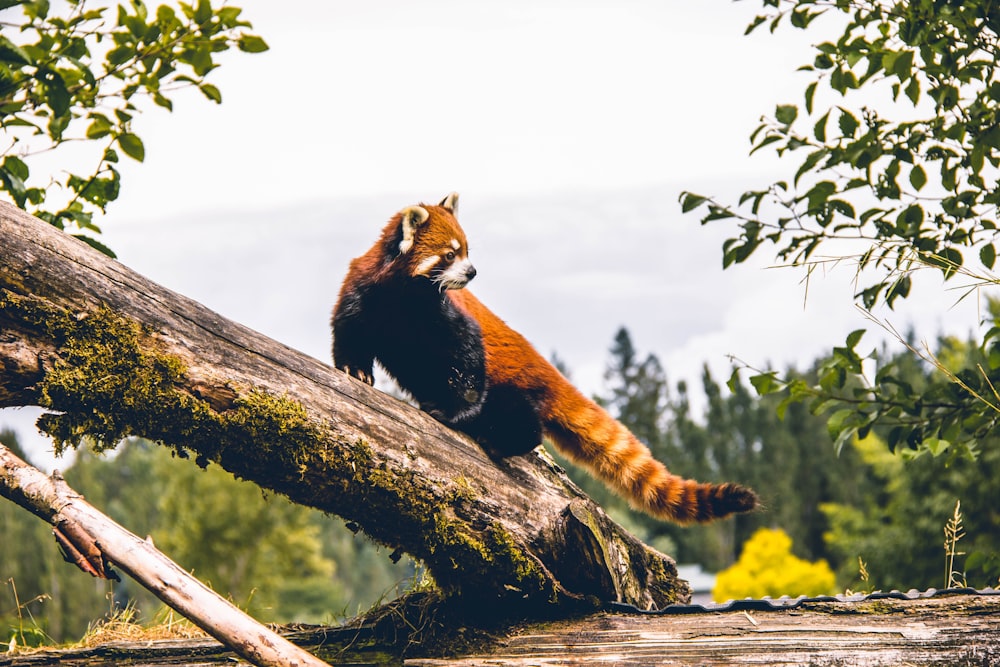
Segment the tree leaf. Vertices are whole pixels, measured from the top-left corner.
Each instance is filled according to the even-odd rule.
[[[838,123],[841,132],[844,137],[854,137],[856,131],[859,126],[858,119],[845,109],[840,108],[841,114]]]
[[[745,30],[744,35],[748,35],[754,31],[758,27],[767,20],[768,17],[765,15],[757,15],[754,19],[747,27]]]
[[[735,367],[729,379],[726,384],[730,391],[735,394],[739,390],[740,382],[740,378],[739,376],[741,368],[739,367]]]
[[[818,84],[815,80],[807,86],[804,96],[805,104],[807,113],[811,114],[813,110],[813,104],[815,92]]]
[[[198,0],[193,17],[194,21],[199,24],[205,24],[213,17],[213,12],[210,0]]]
[[[242,51],[249,53],[259,53],[269,50],[269,46],[267,44],[261,37],[253,35],[244,35],[239,38],[238,44],[238,48]]]
[[[33,63],[33,59],[27,51],[4,36],[0,34],[0,61],[16,65],[28,65]]]
[[[173,8],[167,5],[161,5],[157,7],[156,16],[158,22],[163,25],[169,25],[176,21],[176,14]]]
[[[908,50],[900,52],[894,61],[891,68],[887,66],[886,69],[897,76],[901,82],[904,81],[911,76],[914,55],[913,51]]]
[[[863,336],[866,332],[866,329],[858,329],[853,331],[847,336],[846,341],[846,347],[850,349],[855,348],[860,341]]]
[[[86,137],[89,139],[98,139],[108,135],[111,131],[111,123],[106,117],[101,114],[94,114],[91,116],[92,120],[91,124],[86,131]]]
[[[761,149],[769,145],[781,140],[781,136],[774,134],[770,134],[753,147],[749,154],[752,155]]]
[[[14,155],[8,155],[4,157],[2,168],[23,181],[28,179],[30,172],[28,165],[18,157]]]
[[[154,92],[152,97],[155,104],[170,111],[174,110],[173,109],[173,104],[171,100],[158,92]]]
[[[958,250],[952,247],[945,247],[937,253],[928,256],[928,261],[941,269],[945,279],[951,278],[963,264],[963,256]]]
[[[826,142],[826,127],[830,113],[829,109],[816,123],[814,126],[814,135],[818,142]]]
[[[222,99],[221,93],[217,87],[211,84],[203,83],[199,87],[202,93],[209,99],[221,105]]]
[[[910,170],[909,179],[911,185],[918,191],[923,188],[927,181],[927,177],[925,171],[922,166],[916,165]]]
[[[759,396],[764,396],[775,392],[781,390],[781,384],[777,380],[777,373],[771,372],[750,376],[749,380],[754,389],[756,390]]]
[[[855,415],[855,410],[848,408],[843,408],[833,413],[827,420],[827,429],[832,440],[839,440],[842,433],[849,419]]]
[[[996,257],[996,253],[995,246],[991,243],[987,243],[980,248],[980,260],[987,269],[992,269],[995,263]]]
[[[64,116],[68,112],[71,100],[69,92],[62,77],[57,71],[45,68],[40,70],[35,77],[44,84],[46,91],[46,101],[52,110],[55,116]]]
[[[921,87],[918,77],[912,77],[904,90],[904,92],[910,100],[914,106],[918,103],[920,97]]]
[[[942,439],[935,437],[924,438],[922,445],[935,457],[938,457],[950,448],[951,444],[948,440]]]
[[[797,117],[798,113],[797,105],[778,105],[776,108],[775,117],[778,122],[787,126],[792,124]]]
[[[848,218],[853,220],[856,215],[854,208],[849,202],[841,199],[828,199],[827,205],[831,211],[835,211]]]
[[[686,213],[700,206],[708,200],[709,198],[688,192],[684,192],[681,196],[682,213]]]
[[[808,201],[809,210],[813,211],[818,210],[824,206],[829,198],[836,190],[836,184],[831,181],[821,181],[813,186],[806,194],[806,198]]]
[[[825,53],[819,53],[814,60],[814,64],[817,69],[830,69],[834,67],[834,62],[832,58]]]
[[[127,155],[140,162],[144,161],[145,153],[144,145],[142,141],[137,135],[130,133],[123,133],[117,139],[118,143],[121,148]]]

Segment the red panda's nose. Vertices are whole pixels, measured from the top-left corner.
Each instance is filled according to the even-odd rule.
[[[477,271],[474,266],[470,264],[466,270],[465,275],[466,273],[466,281],[470,281],[477,275]]]

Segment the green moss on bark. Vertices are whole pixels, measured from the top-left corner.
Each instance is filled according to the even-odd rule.
[[[494,523],[475,528],[455,514],[476,500],[471,484],[456,482],[450,491],[436,488],[403,466],[381,458],[365,442],[340,443],[295,400],[255,388],[230,387],[235,397],[220,411],[191,391],[183,360],[162,350],[154,331],[103,306],[78,316],[38,298],[1,292],[0,316],[42,334],[53,342],[57,350],[36,390],[39,404],[53,411],[40,419],[39,427],[55,439],[57,450],[74,447],[86,436],[94,440],[98,449],[112,448],[126,436],[140,436],[166,444],[183,454],[195,452],[201,465],[213,460],[232,473],[289,496],[294,501],[336,513],[363,526],[372,537],[392,547],[400,547],[427,563],[436,581],[447,590],[492,591],[494,598],[555,600],[551,581],[540,564],[529,557],[504,527]]]
[[[111,448],[128,435],[151,435],[156,439],[176,445],[190,441],[204,431],[207,424],[217,421],[217,417],[206,403],[179,389],[186,368],[178,358],[148,350],[150,335],[137,324],[101,307],[83,318],[63,318],[55,329],[59,356],[38,387],[40,405],[56,412],[42,416],[38,426],[55,440],[57,451],[78,444],[85,435],[93,438],[99,449]]]
[[[478,529],[458,517],[461,507],[475,497],[469,486],[457,484],[451,491],[443,491],[422,481],[413,471],[378,458],[365,442],[358,442],[349,447],[327,450],[325,456],[334,456],[333,467],[350,472],[341,488],[345,495],[340,504],[345,507],[344,518],[362,523],[372,537],[390,546],[399,546],[428,564],[436,582],[447,591],[462,588],[481,591],[491,589],[500,597],[555,600],[550,580],[539,563],[527,556],[508,531],[495,522]],[[353,508],[363,508],[364,516],[353,513]]]

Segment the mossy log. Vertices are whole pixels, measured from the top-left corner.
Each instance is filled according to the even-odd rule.
[[[573,485],[541,448],[526,456],[494,462],[468,438],[447,429],[422,412],[152,282],[67,235],[9,205],[0,205],[0,406],[38,405],[51,411],[38,422],[60,447],[75,446],[86,435],[102,446],[112,446],[125,436],[141,436],[192,455],[202,466],[212,463],[296,502],[341,516],[380,542],[422,560],[443,589],[476,603],[475,608],[495,610],[510,605],[522,612],[586,607],[604,601],[619,601],[650,609],[688,600],[689,590],[670,558],[652,550],[621,529]]]

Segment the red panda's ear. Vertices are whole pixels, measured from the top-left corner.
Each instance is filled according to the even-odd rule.
[[[452,215],[457,217],[458,201],[459,196],[458,193],[452,192],[443,199],[438,205],[441,206],[448,210]]]
[[[402,239],[399,246],[401,255],[407,253],[413,245],[416,229],[427,221],[429,217],[429,212],[424,208],[420,206],[411,206],[400,212],[402,232]]]

